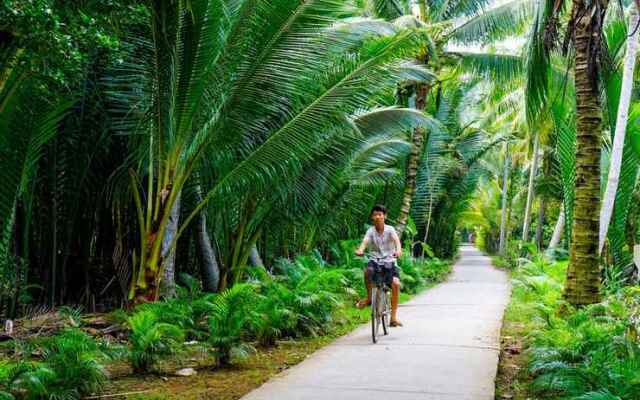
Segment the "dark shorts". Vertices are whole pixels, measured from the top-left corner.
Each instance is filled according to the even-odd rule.
[[[383,280],[387,285],[391,286],[394,278],[399,278],[399,270],[395,262],[383,263],[378,263],[370,259],[365,269],[365,273],[369,280],[375,283],[379,280]]]

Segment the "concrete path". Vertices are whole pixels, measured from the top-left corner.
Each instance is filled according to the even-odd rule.
[[[394,328],[375,345],[371,342],[370,325],[361,327],[315,353],[303,362],[283,373],[247,395],[243,400],[361,400],[414,400],[494,400],[494,381],[498,364],[500,330],[503,311],[510,294],[510,286],[506,274],[492,267],[489,259],[471,246],[461,246],[461,257],[448,281],[422,293],[400,307],[399,318],[405,325],[401,328]]]

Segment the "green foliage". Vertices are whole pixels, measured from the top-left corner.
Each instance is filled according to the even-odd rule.
[[[629,111],[629,118],[623,151],[621,167],[618,187],[616,193],[613,213],[607,237],[608,237],[611,252],[613,256],[615,267],[618,272],[623,273],[625,268],[632,260],[632,251],[627,244],[626,232],[627,220],[636,185],[640,157],[636,155],[632,148],[632,139],[640,130],[640,125],[637,123],[640,118],[640,105],[634,103]]]
[[[208,340],[214,349],[214,353],[222,366],[231,362],[233,357],[242,358],[248,355],[252,348],[245,340],[248,330],[257,318],[255,310],[251,307],[256,297],[256,288],[248,284],[239,284],[215,296],[212,300],[212,308],[209,322],[210,334]]]
[[[79,399],[88,394],[100,390],[106,381],[107,377],[106,371],[102,363],[107,357],[101,346],[92,338],[78,329],[69,328],[50,338],[45,339],[40,345],[42,354],[42,362],[21,361],[15,362],[0,362],[0,399],[6,400]]]
[[[442,281],[450,271],[450,264],[437,258],[412,258],[405,252],[398,260],[398,266],[400,269],[400,278],[402,285],[402,290],[407,293],[414,294],[429,284]]]
[[[77,398],[99,390],[105,384],[107,377],[106,371],[102,363],[107,357],[102,347],[90,336],[78,329],[71,328],[64,331],[44,342],[43,359],[47,366],[56,373],[49,394],[53,398]]]
[[[550,262],[541,256],[534,261],[525,262],[515,275],[513,292],[514,300],[511,312],[516,320],[527,321],[531,333],[528,372],[534,377],[530,389],[539,397],[565,399],[631,399],[640,397],[640,345],[637,340],[637,326],[634,319],[638,312],[637,289],[621,290],[609,296],[602,302],[577,310],[573,309],[562,300],[562,291],[567,262]]]
[[[184,339],[184,332],[180,327],[165,322],[161,322],[159,317],[154,311],[147,309],[143,309],[133,314],[128,320],[128,324],[131,330],[129,338],[131,345],[130,351],[128,357],[130,363],[134,370],[138,372],[147,372],[151,369],[161,356],[171,355],[175,353],[178,345],[182,343]],[[165,318],[170,317],[165,314]],[[171,314],[174,317],[178,316]]]
[[[262,297],[257,308],[256,312],[258,316],[254,328],[256,337],[260,344],[264,346],[271,346],[275,345],[277,339],[286,335],[290,335],[295,332],[295,328],[298,323],[299,316],[295,314],[291,306],[295,297],[294,292],[285,285],[276,281],[274,278],[268,277],[261,285],[260,290]]]
[[[15,363],[4,362],[0,361],[0,400],[36,400],[47,396],[50,392],[50,386],[55,379],[56,373],[44,364],[40,363],[22,361]]]
[[[31,73],[46,79],[50,86],[52,82],[62,87],[73,86],[75,78],[80,74],[91,53],[106,52],[116,55],[125,29],[140,23],[149,14],[146,6],[137,1],[125,0],[94,0],[79,2],[60,2],[53,0],[35,0],[31,1],[7,0],[0,5],[0,19],[3,23],[1,28],[9,34],[8,46],[26,49],[22,58],[30,61],[26,63]]]

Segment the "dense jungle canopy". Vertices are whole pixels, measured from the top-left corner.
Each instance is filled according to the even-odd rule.
[[[640,255],[640,94],[635,86],[639,20],[636,2],[597,0],[82,0],[4,0],[0,7],[0,319],[13,323],[56,313],[80,322],[84,313],[118,315],[130,338],[128,358],[135,372],[148,371],[166,351],[188,339],[207,342],[221,365],[246,352],[248,342],[274,345],[277,339],[324,333],[336,310],[365,291],[359,274],[363,263],[352,252],[368,226],[371,206],[384,203],[406,251],[400,261],[403,290],[411,293],[442,279],[461,242],[470,241],[516,271],[528,268],[523,285],[547,300],[547,317],[574,309],[578,314],[622,296],[625,332],[637,323],[638,259]],[[48,356],[31,362],[25,349],[0,359],[0,399],[78,398],[103,388],[105,377]],[[75,343],[97,358],[98,345],[84,333],[66,327],[44,347]],[[550,384],[539,391],[551,398],[588,398]],[[620,394],[597,384],[592,390],[623,398],[640,398],[637,385]],[[539,273],[553,293],[545,298],[530,280]],[[531,373],[543,375],[555,367],[548,365]],[[625,337],[638,349],[637,338]],[[17,340],[6,327],[7,340]]]

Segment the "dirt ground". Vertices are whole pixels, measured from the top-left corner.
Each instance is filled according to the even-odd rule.
[[[231,366],[222,368],[216,367],[213,358],[206,353],[194,350],[174,361],[165,361],[158,366],[156,373],[144,376],[134,375],[126,364],[112,365],[109,369],[112,378],[101,395],[87,398],[108,398],[135,400],[161,400],[170,399],[193,400],[202,399],[233,400],[238,399],[280,372],[301,362],[309,355],[367,320],[368,315],[365,310],[350,309],[336,327],[335,331],[325,336],[281,341],[273,348],[257,348],[256,352],[244,360],[238,362]],[[198,373],[191,376],[176,376],[175,371],[186,367],[194,368]]]

